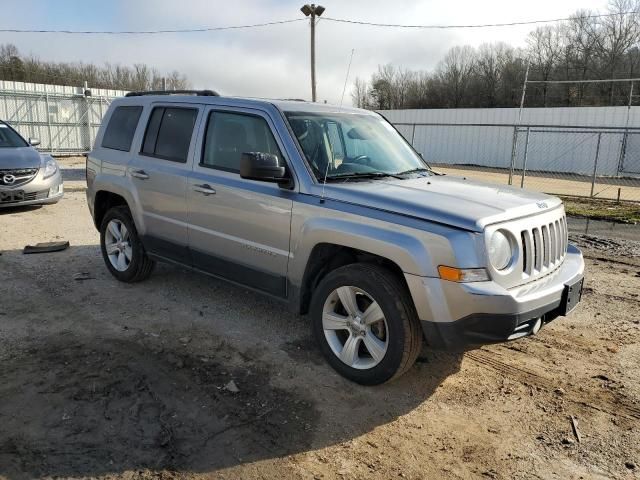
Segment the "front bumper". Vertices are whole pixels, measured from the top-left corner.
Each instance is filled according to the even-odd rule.
[[[38,172],[35,178],[26,184],[12,188],[0,187],[0,193],[12,193],[16,191],[23,192],[22,195],[23,200],[15,201],[16,200],[4,201],[0,200],[0,208],[9,208],[34,205],[55,204],[64,196],[64,189],[62,177],[59,168],[56,173],[50,177],[44,179],[42,175],[42,170]]]
[[[435,278],[428,278],[405,275],[419,315],[427,342],[434,347],[450,348],[472,344],[479,344],[504,341],[521,337],[535,332],[540,325],[547,323],[563,313],[565,309],[563,303],[567,285],[575,285],[584,277],[584,262],[580,249],[570,244],[564,262],[556,271],[538,280],[516,288],[506,289],[493,282],[461,283],[450,282]]]

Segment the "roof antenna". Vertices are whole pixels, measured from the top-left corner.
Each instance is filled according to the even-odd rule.
[[[326,201],[324,200],[325,194],[325,187],[328,174],[329,164],[330,163],[327,159],[327,164],[323,181],[321,197],[320,199],[320,203],[322,204]]]
[[[347,71],[344,84],[342,95],[340,103],[340,106],[342,106],[346,89],[347,84],[351,66],[355,49],[352,49]]]

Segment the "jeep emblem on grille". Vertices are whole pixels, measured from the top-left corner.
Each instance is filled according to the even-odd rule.
[[[10,185],[14,183],[16,179],[14,175],[10,174],[5,174],[3,177],[3,181],[6,185]]]
[[[536,205],[541,209],[546,208],[549,206],[545,203],[547,202],[537,202]]]

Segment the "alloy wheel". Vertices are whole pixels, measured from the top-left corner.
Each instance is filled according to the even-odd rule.
[[[112,266],[118,271],[123,272],[128,269],[132,259],[133,253],[131,245],[131,241],[130,234],[124,223],[117,219],[113,219],[109,221],[105,234],[105,247],[107,255]]]
[[[371,295],[359,288],[352,286],[342,286],[332,291],[324,303],[322,318],[323,329],[325,337],[333,353],[344,363],[350,367],[357,369],[370,369],[379,364],[385,356],[389,343],[387,322],[380,306]]]

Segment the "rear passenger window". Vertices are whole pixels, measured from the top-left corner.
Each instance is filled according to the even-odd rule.
[[[208,119],[202,156],[201,165],[231,172],[239,172],[241,155],[245,152],[258,152],[276,154],[280,159],[282,156],[269,126],[265,120],[259,116],[235,113],[211,112]]]
[[[121,106],[116,108],[111,116],[102,141],[102,147],[112,149],[124,151],[129,151],[142,110],[141,106]]]
[[[156,107],[152,112],[148,123],[142,150],[143,154],[177,162],[186,162],[195,122],[198,113],[197,109],[166,107]]]

